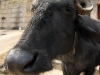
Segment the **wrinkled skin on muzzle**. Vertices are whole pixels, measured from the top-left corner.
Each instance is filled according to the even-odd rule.
[[[74,1],[72,0],[49,0],[51,1],[43,0],[35,0],[33,3],[34,14],[33,15],[21,38],[17,44],[10,50],[7,56],[6,61],[8,71],[14,74],[19,75],[38,75],[38,74],[52,69],[52,65],[51,61],[56,57],[59,55],[61,55],[65,54],[71,50],[72,50],[74,42],[74,22],[76,15],[75,7],[74,5]]]

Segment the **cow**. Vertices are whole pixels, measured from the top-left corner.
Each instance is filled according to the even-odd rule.
[[[63,73],[64,75],[70,75],[72,74],[67,74],[68,72],[69,71],[73,71],[73,75],[75,74],[76,75],[78,74],[76,70],[83,69],[85,68],[84,65],[90,64],[90,61],[92,61],[92,59],[93,58],[95,60],[94,56],[92,56],[92,52],[95,48],[95,51],[99,51],[100,39],[99,41],[100,36],[99,25],[97,25],[97,22],[86,16],[85,15],[85,14],[89,14],[92,10],[93,8],[93,4],[89,2],[87,2],[87,0],[63,0],[34,0],[31,9],[34,13],[30,21],[22,35],[22,36],[15,46],[10,50],[6,58],[5,64],[6,64],[8,71],[16,75],[38,75],[43,72],[51,70],[53,68],[52,65],[51,61],[58,56],[60,56],[62,59]],[[66,61],[69,59],[65,56],[68,54],[70,54],[71,51],[73,55],[73,49],[75,45],[75,52],[74,57],[75,59],[81,61],[79,60],[84,59],[86,62],[86,64],[82,63],[84,68],[81,68],[73,67],[73,64],[71,64],[72,68],[71,66],[71,70],[70,70],[68,70],[64,67],[68,67],[70,69],[70,65],[68,66],[67,66]],[[84,52],[82,53],[84,57],[85,58],[80,58],[81,54],[78,53]],[[79,65],[77,60],[76,65]],[[91,59],[91,60],[87,61],[88,58]],[[82,51],[85,50],[85,52]],[[92,66],[93,65],[89,66],[92,67]]]
[[[84,74],[87,75],[93,75],[94,71],[95,71],[95,67],[98,65],[100,65],[100,48],[99,50],[100,42],[100,33],[99,35],[100,31],[100,21],[95,20],[91,19],[88,18],[90,17],[85,16],[81,16],[80,19],[78,18],[80,21],[80,23],[81,24],[77,24],[76,32],[75,32],[76,34],[74,48],[76,48],[72,50],[70,54],[70,51],[68,54],[64,55],[63,54],[61,59],[62,61],[62,67],[64,75],[78,75],[82,72],[86,73]],[[79,23],[79,21],[77,22],[78,23]]]

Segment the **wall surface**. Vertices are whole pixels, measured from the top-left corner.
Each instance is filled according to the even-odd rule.
[[[19,27],[24,28],[25,28],[29,21],[32,13],[31,14],[30,7],[30,6],[32,2],[32,0],[2,0],[0,4],[0,27],[1,29],[5,28],[12,29],[18,29]]]
[[[94,19],[98,20],[98,5],[100,2],[100,0],[92,0],[93,5],[94,3],[94,8],[92,12],[91,13],[91,17]]]
[[[23,29],[26,27],[31,17],[32,13],[30,10],[30,6],[31,6],[33,0],[1,0],[3,1],[0,0],[0,29],[4,29],[4,28],[8,29],[6,28],[11,29],[17,29],[21,27]],[[97,10],[98,12],[97,7],[97,3],[100,2],[100,0],[91,0],[94,6],[94,8],[90,15],[92,18],[97,19],[98,19]]]

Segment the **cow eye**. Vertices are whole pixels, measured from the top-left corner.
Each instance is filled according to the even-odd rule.
[[[66,7],[66,11],[70,11],[69,12],[73,10],[71,7]]]
[[[65,12],[72,12],[73,10],[73,8],[69,7],[65,7],[61,9]]]
[[[72,11],[72,9],[70,8],[66,8],[67,11]]]

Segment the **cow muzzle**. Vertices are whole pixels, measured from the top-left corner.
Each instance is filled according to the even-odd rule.
[[[50,62],[47,58],[42,55],[38,53],[33,52],[35,53],[33,54],[32,52],[32,54],[28,52],[20,50],[11,50],[8,54],[6,60],[7,68],[9,72],[15,74],[16,75],[20,75],[18,74],[23,75],[37,75],[42,72],[45,71],[52,69],[52,66]]]

